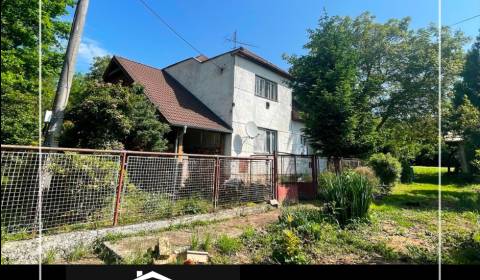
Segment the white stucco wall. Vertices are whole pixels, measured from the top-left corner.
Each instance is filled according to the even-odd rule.
[[[230,125],[232,121],[231,117],[232,115],[233,83],[234,71],[233,73],[234,58],[230,55],[223,55],[208,61],[201,63],[195,59],[189,59],[169,67],[164,70],[171,75],[194,95],[206,105],[225,122]],[[222,72],[218,67],[223,67]]]
[[[292,91],[286,84],[285,78],[261,66],[239,56],[235,56],[234,81],[234,93],[233,100],[234,104],[232,118],[233,136],[232,155],[243,156],[249,156],[254,154],[254,140],[247,137],[245,126],[249,121],[253,121],[259,127],[277,131],[277,147],[279,152],[294,153],[300,154],[302,150],[300,139],[303,123],[292,121],[291,116]],[[255,96],[255,74],[275,82],[278,84],[277,94],[278,98],[278,102]],[[266,109],[266,101],[271,105]]]
[[[287,87],[285,78],[266,68],[241,57],[227,53],[202,63],[194,59],[189,59],[164,69],[228,124],[232,127],[233,133],[225,138],[225,154],[235,156],[249,156],[254,154],[254,139],[250,139],[246,134],[245,125],[252,120],[258,127],[277,131],[277,150],[282,153],[306,154],[306,150],[301,143],[301,131],[303,123],[291,120],[292,100],[292,94],[291,89]],[[278,83],[278,102],[255,96],[255,74]],[[224,68],[222,72],[215,64]],[[266,101],[271,105],[266,109]]]
[[[229,53],[201,63],[195,59],[189,59],[176,64],[165,69],[164,70],[171,75],[224,121],[231,126],[232,122],[233,83],[234,71],[234,57]],[[225,154],[230,155],[232,143],[232,135],[226,135],[224,143]],[[219,67],[223,68],[222,72]]]

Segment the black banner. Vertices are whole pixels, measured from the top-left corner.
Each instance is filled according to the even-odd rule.
[[[372,280],[377,279],[381,280],[392,279],[412,280],[416,279],[427,280],[439,280],[438,265],[339,265],[313,266],[244,265],[240,266],[230,265],[193,265],[189,266],[173,265],[154,266],[118,265],[42,265],[42,280],[103,280],[107,279],[124,280],[204,280],[222,280],[255,279],[261,278],[268,279],[353,279],[367,279]],[[0,265],[2,277],[9,275],[16,279],[38,279],[39,267],[35,265]],[[451,279],[461,279],[463,275],[476,278],[480,273],[480,266],[451,266],[443,265],[442,270],[442,280]]]

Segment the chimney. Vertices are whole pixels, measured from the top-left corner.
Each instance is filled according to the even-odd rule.
[[[137,278],[143,275],[143,271],[137,271],[137,275],[136,273],[137,277],[136,275]]]

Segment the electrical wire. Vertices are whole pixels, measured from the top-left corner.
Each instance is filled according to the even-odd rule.
[[[203,53],[178,32],[169,24],[151,7],[143,0],[139,0],[140,3],[155,17],[171,31],[191,48],[200,55],[203,55]],[[210,61],[215,65],[221,70],[224,68],[220,66],[213,61]]]
[[[450,27],[453,26],[457,25],[464,22],[474,19],[478,17],[480,17],[480,14],[473,16],[462,20],[457,22],[450,25],[449,25]]]

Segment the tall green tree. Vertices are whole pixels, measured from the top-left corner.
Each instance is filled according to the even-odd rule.
[[[480,108],[480,29],[479,34],[476,38],[476,40],[469,51],[467,53],[465,59],[465,64],[461,73],[461,80],[455,86],[455,96],[454,101],[455,105],[460,105],[464,102],[463,98],[464,94],[469,100],[475,108]]]
[[[38,138],[38,42],[38,2],[29,0],[5,0],[1,2],[2,8],[1,21],[1,144],[38,144]],[[42,42],[43,106],[50,106],[58,77],[61,67],[64,50],[62,43],[67,37],[70,29],[70,23],[60,19],[60,17],[67,14],[67,8],[74,5],[74,0],[42,0]]]
[[[372,150],[375,140],[373,115],[368,110],[370,98],[361,95],[357,77],[358,72],[357,65],[360,59],[354,48],[356,37],[356,32],[353,21],[349,18],[323,16],[319,22],[319,27],[315,30],[309,30],[310,42],[303,46],[308,50],[308,54],[303,56],[291,56],[287,58],[292,65],[290,72],[293,77],[291,84],[295,98],[299,103],[306,126],[305,131],[313,147],[321,151],[326,156],[334,157],[357,156]]]
[[[451,133],[456,136],[460,136],[463,140],[462,144],[464,153],[464,158],[459,160],[465,160],[463,166],[468,169],[463,172],[480,174],[480,171],[474,163],[476,151],[480,149],[480,35],[478,35],[475,42],[465,56],[465,64],[462,70],[459,81],[455,84],[452,102],[447,103],[445,109],[444,133]]]
[[[317,28],[309,31],[309,42],[304,46],[307,51],[306,55],[286,57],[292,66],[290,71],[293,77],[292,85],[294,97],[299,102],[306,124],[306,132],[314,146],[327,156],[361,156],[376,151],[392,152],[398,157],[413,158],[421,149],[434,146],[436,138],[435,128],[437,109],[438,75],[437,46],[438,30],[432,26],[415,30],[409,29],[410,19],[391,19],[384,23],[377,23],[372,15],[365,13],[356,18],[323,15]],[[467,41],[461,32],[452,33],[447,27],[442,32],[442,55],[443,87],[452,90],[454,81],[461,69],[463,53],[462,46]]]

